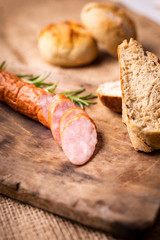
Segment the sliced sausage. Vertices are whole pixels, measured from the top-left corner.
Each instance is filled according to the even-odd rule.
[[[62,133],[65,125],[69,120],[71,117],[79,113],[83,113],[87,115],[87,114],[82,108],[78,107],[73,107],[75,108],[68,109],[64,115],[62,117],[60,121],[60,133]]]
[[[52,134],[54,138],[59,145],[61,145],[60,128],[60,122],[61,118],[66,111],[71,108],[75,107],[75,104],[68,99],[68,98],[63,95],[59,94],[57,94],[54,98],[49,108],[48,115],[50,128],[52,132]]]
[[[53,136],[57,142],[61,145],[62,141],[62,147],[65,153],[68,158],[72,163],[77,165],[81,165],[88,161],[94,152],[97,141],[97,134],[95,124],[83,110],[79,108],[65,96],[60,94],[54,95],[41,88],[38,88],[31,84],[25,82],[19,78],[13,75],[2,70],[0,70],[0,101],[4,102],[17,111],[35,120],[40,122],[44,125],[51,128]],[[62,130],[60,137],[60,119],[62,124],[61,128]],[[72,108],[72,110],[67,112],[66,111]],[[62,118],[63,114],[65,116]]]
[[[43,89],[35,87],[34,85],[29,84],[25,84],[20,90],[17,97],[17,107],[18,107],[17,111],[35,120],[40,122],[44,125],[48,127],[49,127],[48,120],[48,118],[46,121],[46,117],[45,114],[49,107],[50,106],[46,105],[46,110],[44,110],[44,107],[41,100],[40,102],[39,100],[42,95],[45,95],[46,97],[51,95],[51,94]],[[53,100],[54,95],[51,97]],[[41,105],[42,103],[42,107]],[[42,109],[43,107],[43,111]]]
[[[55,95],[51,94],[45,95],[47,94],[42,94],[39,98],[39,103],[41,107],[41,108],[38,113],[38,118],[39,122],[40,122],[44,125],[49,128],[50,126],[49,127],[48,116],[48,111],[51,104]]]
[[[40,122],[44,125],[48,127],[49,127],[48,121],[48,117],[46,117],[46,112],[48,111],[49,105],[54,96],[54,95],[50,93],[43,89],[37,87],[31,84],[25,82],[21,79],[9,73],[2,70],[0,70],[0,101],[4,102],[14,109],[14,110],[19,112],[35,120]],[[46,101],[46,110],[41,97],[42,95],[43,101],[46,95],[47,100]]]
[[[76,165],[81,165],[85,163],[90,159],[94,152],[97,141],[97,134],[96,127],[94,123],[90,118],[90,117],[82,113],[79,113],[71,118],[67,123],[65,126],[61,136],[62,143],[62,147],[64,152],[67,157],[71,162],[72,163]]]

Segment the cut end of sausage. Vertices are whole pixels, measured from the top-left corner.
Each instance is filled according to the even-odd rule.
[[[75,107],[75,104],[68,99],[63,95],[59,94],[57,94],[50,106],[49,109],[48,115],[49,117],[49,122],[50,128],[52,132],[52,134],[56,142],[60,145],[61,145],[60,127],[60,122],[61,118],[68,109]]]
[[[42,94],[39,99],[39,103],[41,107],[41,108],[38,114],[38,118],[39,122],[40,122],[44,125],[49,128],[48,117],[48,111],[51,104],[55,95],[51,94]]]
[[[74,116],[79,113],[82,113],[86,115],[88,114],[81,108],[79,107],[73,107],[75,108],[68,109],[64,115],[62,117],[60,121],[60,133],[61,135],[63,131],[66,123],[69,121],[72,116]]]
[[[71,162],[72,163],[76,165],[80,165],[84,164],[90,159],[93,154],[95,150],[95,147],[97,143],[97,134],[96,127],[93,121],[86,115],[82,113],[79,113],[71,118],[65,126],[65,127],[62,134],[62,147],[64,152],[67,157]]]

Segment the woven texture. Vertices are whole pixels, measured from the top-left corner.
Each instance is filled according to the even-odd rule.
[[[120,240],[120,239],[113,237],[109,234],[94,230],[74,222],[55,215],[39,209],[6,197],[1,195],[0,196],[0,240],[62,240]],[[159,240],[160,232],[160,216],[155,226],[141,237],[140,239],[147,240]]]
[[[0,240],[23,240],[21,239],[30,240],[36,240],[34,239],[43,240],[48,240],[52,239],[59,240],[90,240],[114,240],[115,238],[108,236],[104,233],[94,230],[88,228],[79,224],[75,223],[42,210],[30,206],[8,198],[0,195]]]

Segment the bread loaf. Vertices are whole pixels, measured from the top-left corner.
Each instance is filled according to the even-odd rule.
[[[93,3],[87,3],[82,10],[81,15],[81,19],[83,24],[96,40],[103,44],[103,45],[107,52],[114,56],[117,56],[117,48],[120,43],[125,39],[130,39],[131,37],[136,38],[136,33],[135,26],[133,22],[126,13],[126,12],[123,8],[118,6],[117,4],[109,3],[105,4]]]
[[[128,44],[126,39],[118,48],[119,61],[120,67],[120,71],[122,94],[122,107],[123,115],[122,113],[123,120],[126,124],[130,137],[132,143],[135,150],[138,150],[146,152],[150,152],[155,149],[160,149],[160,64],[158,58],[155,54],[148,52],[144,53],[142,46],[138,41],[131,39]]]
[[[78,66],[87,64],[93,61],[97,57],[98,53],[96,41],[93,38],[81,24],[71,21],[67,21],[69,22],[64,22],[56,24],[51,24],[41,31],[38,42],[38,47],[41,55],[44,60],[52,64],[68,67]]]

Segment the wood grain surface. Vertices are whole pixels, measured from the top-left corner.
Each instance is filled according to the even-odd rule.
[[[153,224],[159,211],[160,183],[160,151],[148,154],[135,152],[131,144],[126,127],[122,122],[121,115],[110,111],[99,103],[86,109],[88,113],[95,121],[98,131],[98,144],[94,156],[85,166],[77,167],[69,163],[63,152],[53,139],[50,130],[28,118],[19,114],[4,104],[0,103],[0,124],[1,128],[0,141],[0,192],[11,197],[28,203],[93,227],[121,235],[142,231]],[[79,20],[79,13],[86,1],[44,1],[10,1],[0,8],[1,27],[0,38],[1,61],[5,59],[8,65],[8,71],[15,73],[31,73],[38,74],[44,71],[52,71],[49,82],[60,82],[57,92],[64,90],[73,90],[84,86],[88,92],[95,92],[99,84],[108,81],[115,81],[119,79],[119,68],[117,60],[111,57],[101,49],[98,59],[93,64],[79,68],[61,68],[49,65],[42,61],[37,50],[37,37],[41,29],[49,23],[70,19]],[[127,12],[135,21],[138,32],[138,39],[143,45],[145,49],[153,52],[160,56],[159,40],[160,34],[159,26],[146,18],[133,13]]]

